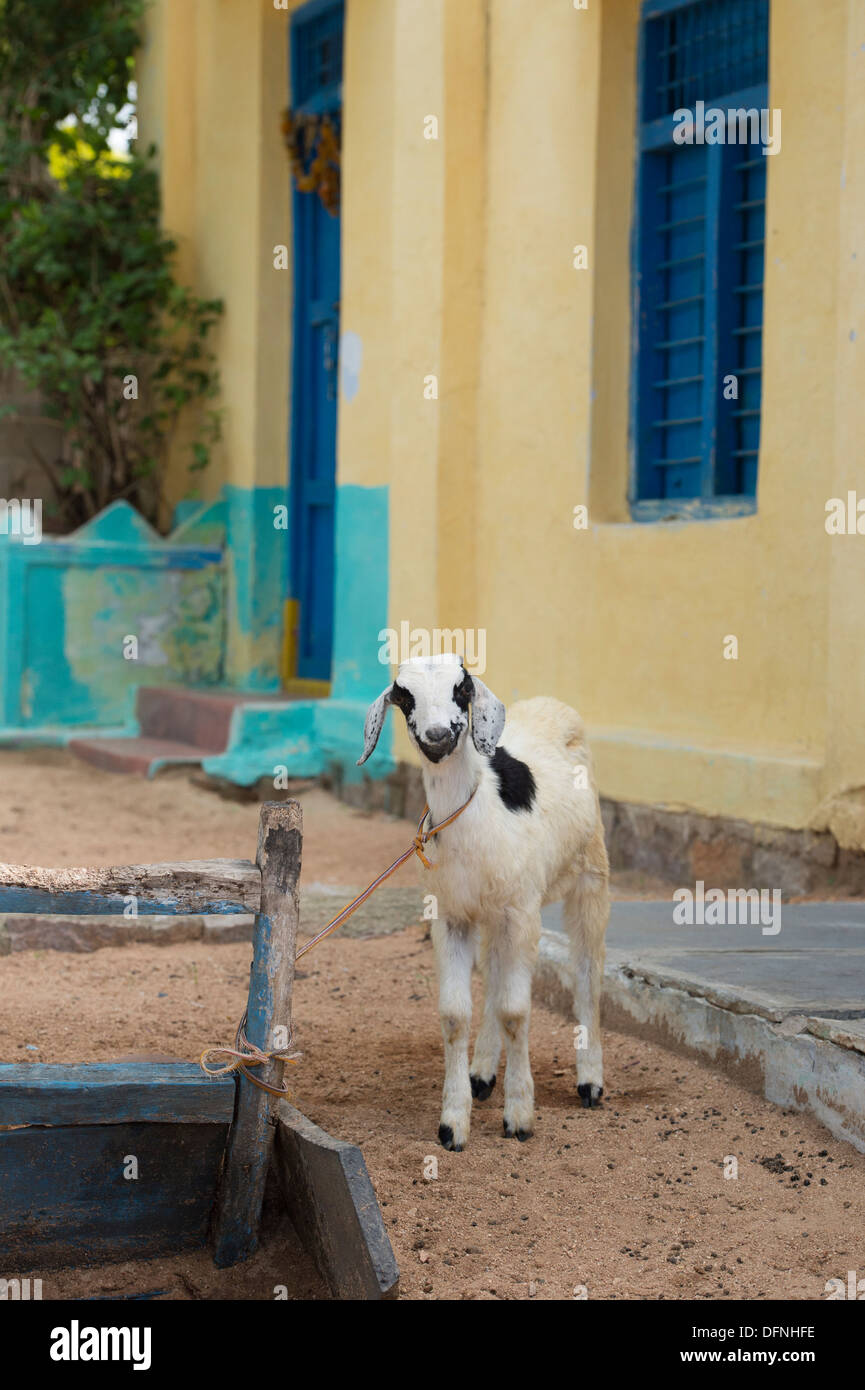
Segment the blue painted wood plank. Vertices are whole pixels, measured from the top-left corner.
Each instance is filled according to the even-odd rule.
[[[98,868],[50,869],[33,866],[0,864],[0,913],[52,913],[82,915],[126,915],[132,905],[137,915],[174,915],[197,914],[226,915],[257,912],[260,902],[260,871],[247,860],[214,860]]]
[[[136,898],[137,915],[169,916],[193,914],[212,915],[232,915],[249,913],[251,907],[241,899],[214,899],[204,896],[191,902],[188,898],[181,900],[174,896],[163,898],[148,898],[130,889],[129,895],[71,891],[59,892],[46,889],[0,886],[0,913],[94,915],[124,915],[128,895]]]
[[[0,1133],[0,1270],[22,1274],[34,1269],[157,1256],[205,1245],[227,1128],[224,1124],[139,1124],[76,1126],[53,1129],[27,1128]],[[132,1157],[137,1163],[137,1178],[129,1177]]]
[[[0,1128],[20,1126],[84,1126],[146,1122],[225,1125],[231,1122],[234,1107],[235,1083],[233,1077],[207,1078],[197,1064],[107,1063],[71,1065],[17,1064],[0,1065]]]

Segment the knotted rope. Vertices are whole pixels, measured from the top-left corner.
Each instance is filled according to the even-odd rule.
[[[245,1030],[249,1016],[246,1010],[237,1030],[234,1048],[224,1047],[211,1047],[202,1053],[198,1063],[207,1075],[212,1077],[229,1074],[237,1070],[257,1087],[279,1098],[286,1098],[291,1094],[284,1082],[279,1088],[269,1085],[248,1071],[246,1067],[263,1065],[272,1060],[280,1060],[296,1065],[303,1053],[290,1048],[291,1038],[289,1033],[289,1047],[265,1052],[249,1042]],[[209,1065],[208,1062],[219,1056],[229,1057],[229,1061],[223,1065]]]

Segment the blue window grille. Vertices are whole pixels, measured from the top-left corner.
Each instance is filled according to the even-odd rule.
[[[635,459],[631,504],[636,519],[651,519],[675,510],[676,501],[716,511],[721,498],[735,510],[752,510],[756,489],[760,428],[766,167],[758,119],[768,104],[768,0],[644,0],[641,28],[638,167],[634,270],[635,351],[632,430]],[[736,123],[724,122],[722,143],[700,143],[699,102],[706,118],[712,110],[737,111]],[[694,142],[677,144],[673,133],[682,130],[684,109],[694,115]]]

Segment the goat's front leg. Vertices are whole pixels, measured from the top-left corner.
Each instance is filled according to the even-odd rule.
[[[491,933],[488,984],[495,1012],[504,1037],[506,1057],[503,1124],[505,1137],[524,1141],[532,1136],[534,1129],[534,1090],[529,1057],[529,1035],[532,981],[540,934],[540,911],[527,909],[519,911],[510,910]]]
[[[486,1101],[494,1089],[502,1048],[502,1035],[495,998],[490,987],[488,942],[483,940],[481,966],[484,983],[484,999],[481,1025],[476,1039],[471,1066],[470,1080],[473,1098],[479,1101]]]
[[[446,921],[434,923],[432,929],[439,983],[439,1009],[445,1055],[445,1071],[439,1139],[445,1149],[460,1152],[468,1141],[472,1100],[469,1074],[468,1043],[471,1018],[471,973],[474,957],[474,935],[468,925]]]

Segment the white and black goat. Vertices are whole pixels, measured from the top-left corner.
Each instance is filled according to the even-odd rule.
[[[608,912],[608,864],[598,798],[582,722],[575,710],[550,697],[517,702],[506,715],[503,703],[453,655],[403,662],[394,681],[370,707],[365,724],[364,763],[374,749],[389,705],[396,705],[405,716],[410,737],[420,753],[430,824],[437,826],[475,794],[462,814],[424,847],[437,872],[431,882],[439,913],[432,930],[439,980],[439,1009],[445,1049],[445,1074],[439,1138],[445,1149],[460,1151],[468,1141],[472,1099],[486,1100],[492,1092],[504,1041],[507,1063],[504,1080],[504,1130],[506,1137],[530,1138],[534,1123],[534,1091],[528,1045],[532,979],[541,928],[541,906],[563,899],[564,919],[572,943],[575,1018],[582,1029],[576,1038],[576,1085],[584,1107],[597,1105],[603,1089],[599,1012]],[[468,1055],[471,1003],[470,976],[476,960],[486,981],[483,1016],[470,1069]]]

